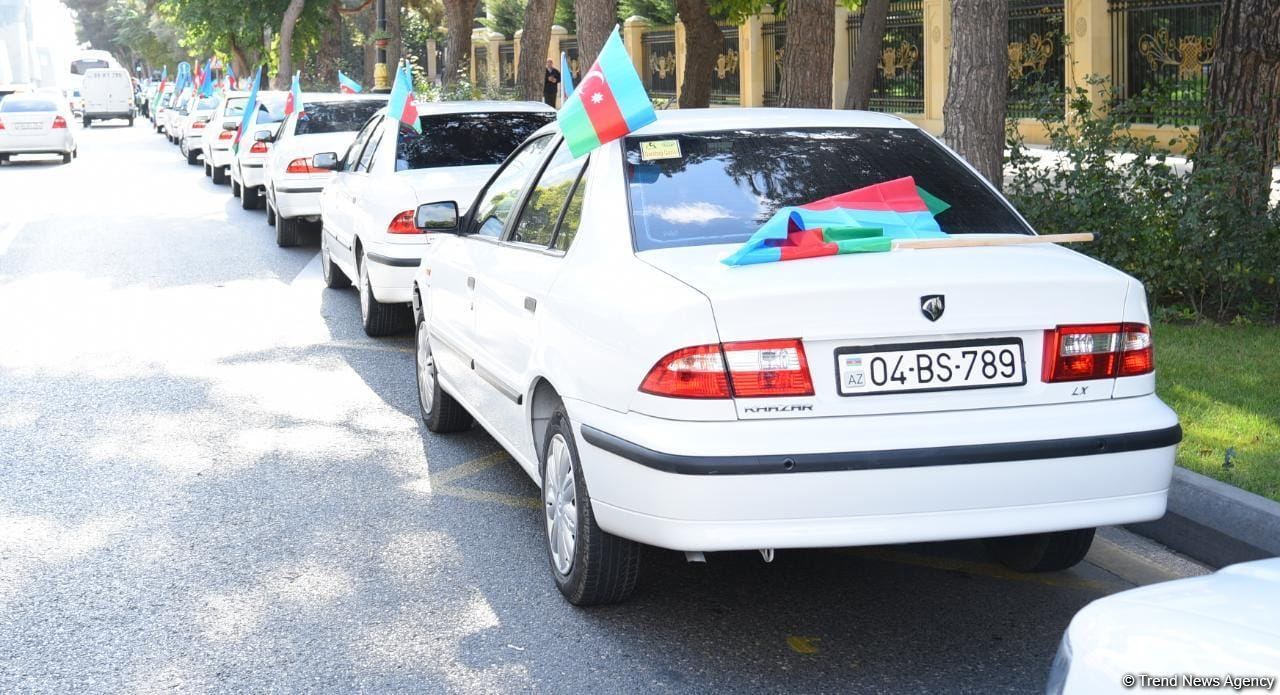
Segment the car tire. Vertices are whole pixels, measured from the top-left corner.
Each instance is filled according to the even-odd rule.
[[[161,126],[158,125],[154,127],[156,134],[161,134],[162,130]]]
[[[412,318],[409,306],[405,304],[390,304],[379,302],[373,294],[365,255],[361,252],[357,264],[359,294],[362,326],[367,336],[374,337],[382,337],[397,334],[410,324],[407,319]]]
[[[266,221],[269,226],[277,226],[278,216],[269,198],[265,201],[266,215]]]
[[[9,162],[10,155],[5,154],[1,154],[3,155],[0,155],[0,164],[5,164]]]
[[[253,210],[260,207],[261,197],[260,190],[256,187],[240,186],[241,207],[245,210]]]
[[[204,162],[204,173],[207,178],[212,176],[212,166],[208,162]]]
[[[471,428],[474,420],[469,412],[441,387],[430,346],[426,321],[418,321],[416,333],[415,368],[418,384],[420,412],[422,420],[429,431],[439,434],[462,432]]]
[[[92,119],[86,116],[82,119],[82,124],[85,129],[91,127]]]
[[[277,218],[276,225],[277,239],[276,239],[278,247],[296,247],[299,243],[299,233],[302,220],[298,218]]]
[[[64,153],[62,156],[62,163],[67,164],[71,163],[72,159],[71,153]]]
[[[557,587],[570,603],[577,606],[607,605],[624,601],[631,595],[638,579],[642,550],[641,544],[604,532],[596,523],[588,489],[582,471],[572,427],[564,407],[559,405],[548,422],[541,459],[542,479],[541,498],[549,564]]]
[[[332,259],[326,233],[322,228],[320,234],[320,247],[322,274],[326,287],[333,289],[344,289],[350,287],[352,283],[343,270],[337,266]]]
[[[199,164],[199,153],[189,150],[186,153],[186,160],[189,165],[195,166]]]
[[[227,176],[225,167],[214,167],[212,171],[212,182],[217,185],[221,185],[226,184]]]
[[[241,198],[241,187],[239,183],[233,178],[231,178],[232,195],[236,198]]]
[[[1094,528],[984,539],[984,543],[990,556],[999,563],[1015,571],[1032,573],[1060,571],[1073,567],[1083,560],[1089,551],[1095,532]]]
[[[128,126],[133,128],[135,120],[133,116],[128,117]]]

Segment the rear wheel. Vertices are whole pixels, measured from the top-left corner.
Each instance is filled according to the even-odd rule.
[[[276,223],[277,243],[279,247],[293,247],[298,245],[300,232],[301,220],[297,218],[278,218]]]
[[[204,162],[204,173],[206,177],[212,177],[212,166],[208,162]]]
[[[984,539],[984,543],[989,554],[999,563],[1011,569],[1021,572],[1048,572],[1064,570],[1076,565],[1084,559],[1089,550],[1095,533],[1095,528]]]
[[[411,316],[408,305],[382,303],[377,300],[372,291],[367,258],[361,251],[357,269],[362,326],[366,334],[371,337],[389,336],[399,332],[408,324],[408,320]]]
[[[265,196],[264,195],[265,200],[266,214],[266,221],[269,226],[276,226],[278,216],[270,198]]]
[[[351,286],[351,282],[347,275],[333,262],[326,233],[322,228],[320,234],[320,246],[322,273],[326,286],[333,289],[343,289]]]
[[[470,428],[473,422],[472,416],[450,395],[442,389],[439,383],[437,370],[431,350],[426,321],[419,321],[416,333],[416,367],[421,417],[428,430],[435,433],[451,433],[465,431]]]
[[[191,150],[186,151],[186,160],[188,164],[194,166],[199,164],[199,153]]]
[[[241,186],[240,193],[242,209],[249,210],[258,209],[261,198],[261,195],[258,187],[245,186]]]
[[[225,167],[220,167],[214,166],[212,173],[212,182],[217,185],[222,185],[226,183],[227,179],[227,171]]]
[[[237,198],[241,198],[241,191],[240,184],[233,178],[231,178],[232,195]]]
[[[128,118],[128,126],[132,127],[134,124],[135,119],[133,115]]]
[[[72,161],[72,156],[70,152],[62,154],[62,164],[68,164]]]
[[[549,560],[556,585],[570,603],[580,606],[618,603],[626,600],[633,592],[638,576],[642,549],[640,544],[607,533],[597,526],[588,489],[582,471],[571,424],[562,405],[555,410],[548,424],[542,458],[542,499]]]
[[[11,155],[4,154],[0,154],[0,164],[4,164],[9,162],[10,156]]]

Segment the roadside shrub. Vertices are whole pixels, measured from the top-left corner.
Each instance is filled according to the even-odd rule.
[[[1273,207],[1261,215],[1244,207],[1234,189],[1255,175],[1235,162],[1195,158],[1196,137],[1187,127],[1177,127],[1169,140],[1135,136],[1129,126],[1160,113],[1158,93],[1132,99],[1111,109],[1096,111],[1087,86],[1068,93],[1068,118],[1052,118],[1053,107],[1043,109],[1037,120],[1050,136],[1049,151],[1028,146],[1010,122],[1005,191],[1031,224],[1041,233],[1092,231],[1101,234],[1101,240],[1077,248],[1144,281],[1156,314],[1163,317],[1274,322],[1280,319],[1280,211]],[[1179,159],[1175,166],[1164,147],[1182,147],[1212,175],[1195,176],[1191,167]],[[1105,83],[1097,79],[1088,86],[1108,93]]]

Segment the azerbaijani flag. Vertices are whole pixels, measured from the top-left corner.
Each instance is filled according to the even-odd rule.
[[[206,65],[206,69],[202,75],[200,85],[198,92],[199,97],[204,98],[211,97],[214,93],[214,89],[212,69],[212,60]]]
[[[342,94],[354,94],[361,93],[363,89],[362,85],[350,78],[340,71],[338,73],[339,89]]]
[[[887,252],[895,239],[927,238],[944,238],[949,236],[941,230],[934,217],[951,206],[916,186],[913,177],[905,177],[857,189],[802,205],[781,208],[738,250],[721,261],[727,265],[746,265],[854,253]]]
[[[407,65],[402,64],[397,70],[395,80],[389,96],[388,109],[388,116],[396,120],[402,125],[410,127],[418,134],[422,133],[418,112],[416,106],[412,75]]]
[[[297,71],[292,78],[290,91],[287,96],[284,108],[284,114],[286,117],[296,112],[301,113],[304,109],[300,84],[300,71]]]
[[[250,93],[245,103],[241,122],[236,132],[232,147],[233,151],[237,153],[245,130],[257,107],[257,99],[261,78],[262,67],[260,65],[254,76]]]
[[[643,126],[656,120],[656,113],[615,26],[595,62],[574,91],[565,101],[557,117],[560,129],[574,157],[579,157],[602,145],[613,141]]]
[[[561,84],[563,97],[567,100],[574,90],[573,79],[571,67],[567,57],[567,53],[562,50],[561,57]]]
[[[236,87],[236,77],[233,66],[232,64],[228,63],[225,68],[224,76],[225,84],[224,91],[234,91]]]
[[[163,68],[162,77],[159,84],[155,99],[151,106],[151,111],[154,117],[154,113],[158,108],[158,106],[163,97],[164,91],[167,81],[168,73],[166,64]]]

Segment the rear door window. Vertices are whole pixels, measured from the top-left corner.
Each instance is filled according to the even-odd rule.
[[[478,235],[494,238],[500,237],[524,186],[542,158],[551,140],[550,136],[546,135],[529,142],[520,151],[513,155],[491,181],[475,210],[473,231]]]
[[[546,247],[550,246],[559,220],[579,174],[584,165],[584,160],[575,160],[566,145],[562,142],[532,189],[508,241]]]

